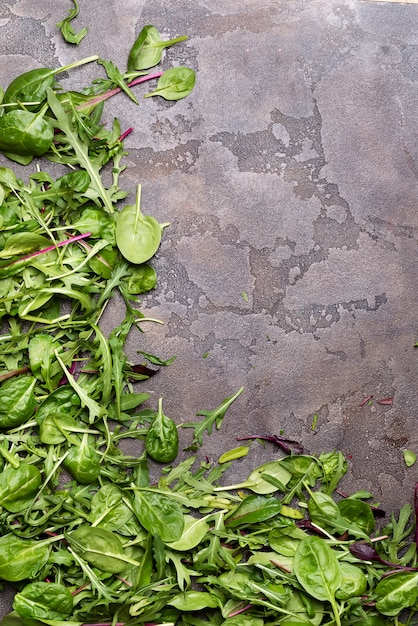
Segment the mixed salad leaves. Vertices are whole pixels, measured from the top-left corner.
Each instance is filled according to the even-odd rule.
[[[121,92],[136,102],[133,86],[158,79],[156,89],[148,95],[174,100],[188,96],[196,78],[189,67],[146,73],[160,62],[163,50],[187,38],[163,39],[154,26],[145,26],[131,48],[125,74],[109,61],[92,57],[63,68],[31,70],[16,78],[0,96],[0,149],[10,160],[27,165],[39,156],[68,168],[58,179],[38,167],[24,184],[9,167],[0,167],[0,315],[3,330],[0,339],[0,581],[15,588],[13,610],[0,621],[1,626],[127,625],[168,626],[356,625],[418,624],[417,491],[414,506],[406,505],[379,531],[375,519],[384,514],[365,491],[346,495],[337,488],[348,467],[341,452],[307,455],[297,442],[275,435],[248,435],[245,443],[223,454],[216,463],[198,462],[195,452],[203,445],[203,436],[220,427],[228,409],[243,392],[242,388],[214,409],[197,411],[198,420],[179,424],[165,414],[161,398],[155,411],[144,404],[151,397],[133,384],[146,379],[170,362],[142,352],[140,362],[131,364],[124,351],[127,334],[148,322],[139,309],[138,295],[155,288],[157,277],[149,262],[158,249],[165,225],[142,213],[140,183],[134,205],[121,206],[127,195],[118,182],[123,166],[125,133],[115,119],[110,130],[100,122],[105,100]],[[81,92],[63,91],[55,79],[59,73],[97,60],[108,74]],[[279,446],[273,460],[251,470],[246,481],[228,485],[228,469],[240,459],[251,460],[251,443]],[[123,321],[106,337],[99,326],[104,311],[116,291],[126,307]],[[60,25],[67,42],[78,43],[87,31],[74,32],[70,23],[79,11],[75,0],[74,8]],[[188,456],[178,462],[180,427],[193,430]],[[139,454],[134,457],[123,452],[125,440],[138,441]],[[112,184],[105,184],[104,172],[110,174]]]

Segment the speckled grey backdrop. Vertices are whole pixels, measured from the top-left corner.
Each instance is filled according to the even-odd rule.
[[[184,63],[197,70],[197,86],[189,98],[174,104],[155,99],[141,101],[138,108],[122,95],[108,104],[106,119],[119,118],[123,127],[135,127],[125,144],[129,154],[122,184],[133,191],[140,180],[143,185],[143,209],[170,224],[155,262],[160,277],[157,291],[142,300],[143,312],[164,321],[164,325],[147,325],[145,335],[133,335],[128,343],[131,357],[138,348],[166,357],[177,354],[177,360],[146,385],[156,399],[162,393],[166,412],[179,422],[192,419],[196,410],[212,408],[243,385],[246,391],[230,410],[221,431],[206,441],[204,452],[211,460],[234,445],[237,434],[281,432],[301,440],[310,452],[339,448],[350,457],[349,488],[370,488],[389,511],[411,498],[418,470],[404,468],[402,449],[418,449],[416,380],[418,352],[413,346],[418,337],[416,320],[418,148],[418,5],[345,0],[81,0],[77,28],[87,24],[89,33],[78,48],[64,44],[54,25],[69,11],[67,0],[2,0],[0,7],[0,84],[4,86],[18,73],[37,66],[56,66],[95,53],[124,67],[130,46],[142,26],[151,23],[168,36],[187,34],[190,41],[170,50],[163,65]],[[250,456],[236,467],[237,474],[276,452],[254,444]],[[87,84],[100,68],[87,67],[62,82],[71,87]],[[117,301],[107,310],[106,328],[121,319]],[[375,403],[382,397],[394,397],[392,406]],[[315,433],[310,429],[315,412],[319,416]],[[373,394],[373,402],[360,407],[361,400]]]

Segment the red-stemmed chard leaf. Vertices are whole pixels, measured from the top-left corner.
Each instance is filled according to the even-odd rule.
[[[42,249],[35,252],[30,253],[11,262],[6,265],[2,266],[3,268],[12,266],[38,256],[48,253],[48,252],[56,250],[56,248],[62,247],[69,244],[89,237],[92,234],[89,232],[85,233],[70,237],[70,238],[60,242],[56,242],[56,243],[52,245]]]

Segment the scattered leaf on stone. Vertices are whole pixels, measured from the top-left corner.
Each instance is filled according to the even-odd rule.
[[[405,449],[407,450],[403,450],[403,454],[405,463],[407,467],[411,467],[412,466],[416,463],[417,459],[417,457],[416,453],[411,450]]]
[[[393,399],[392,397],[388,397],[386,398],[378,399],[377,402],[377,404],[384,405],[392,405],[393,403]]]

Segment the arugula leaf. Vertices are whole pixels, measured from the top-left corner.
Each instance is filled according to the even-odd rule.
[[[57,28],[59,28],[64,39],[68,43],[78,45],[85,36],[87,35],[88,29],[85,27],[81,29],[76,33],[73,28],[71,22],[75,18],[76,18],[79,12],[79,6],[77,0],[72,0],[75,8],[70,8],[68,16],[56,24]]]
[[[218,431],[219,430],[226,412],[231,405],[241,394],[245,390],[242,386],[234,395],[225,399],[220,406],[211,411],[205,410],[200,411],[195,415],[200,416],[204,416],[204,419],[198,422],[187,422],[182,424],[182,428],[192,428],[194,431],[194,436],[191,446],[203,445],[203,435],[206,431],[210,435],[214,425]]]
[[[107,75],[110,81],[121,88],[135,104],[139,104],[137,99],[126,83],[123,75],[114,63],[103,59],[99,59],[98,62],[100,64],[105,68]]]
[[[98,167],[94,163],[89,157],[88,148],[86,144],[75,131],[71,118],[65,111],[52,89],[48,89],[48,103],[56,118],[55,126],[62,131],[75,153],[77,161],[89,174],[92,187],[96,192],[102,201],[107,212],[113,213],[115,209],[108,192],[104,187]]]

